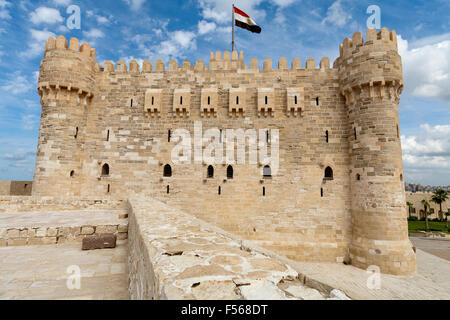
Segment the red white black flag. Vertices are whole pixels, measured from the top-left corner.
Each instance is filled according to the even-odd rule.
[[[253,19],[249,18],[251,17],[241,10],[235,7],[234,6],[235,20],[235,24],[236,26],[250,31],[254,33],[261,33],[261,29],[256,23]]]

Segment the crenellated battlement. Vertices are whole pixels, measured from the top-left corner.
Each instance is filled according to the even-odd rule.
[[[45,48],[45,54],[50,51],[57,50],[71,50],[76,52],[80,52],[84,56],[95,60],[96,53],[96,49],[91,47],[89,43],[83,43],[80,47],[80,41],[76,38],[71,38],[69,42],[67,40],[64,36],[61,35],[56,38],[51,37],[47,40]]]
[[[397,36],[395,30],[389,31],[388,28],[383,28],[378,32],[374,29],[368,29],[366,32],[366,42],[360,32],[355,32],[352,38],[346,38],[340,46],[340,57],[345,58],[353,54],[353,51],[357,49],[362,46],[366,46],[369,47],[369,51],[374,45],[382,45],[388,47],[390,47],[394,50],[398,50],[397,40]]]

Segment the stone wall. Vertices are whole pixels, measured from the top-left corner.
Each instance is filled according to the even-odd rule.
[[[0,196],[31,196],[32,192],[32,188],[33,182],[31,181],[0,181]]]
[[[57,211],[90,210],[120,209],[124,209],[126,205],[126,201],[113,199],[91,198],[77,198],[73,197],[71,198],[47,197],[31,196],[33,197],[15,196],[0,196],[0,213],[5,212],[40,212]]]
[[[176,300],[191,299],[195,300],[272,299],[329,299],[329,292],[320,292],[305,285],[298,273],[291,266],[256,249],[247,242],[237,241],[235,237],[211,225],[155,200],[147,199],[134,199],[129,201],[129,255],[130,293],[131,299],[157,300],[162,299]]]

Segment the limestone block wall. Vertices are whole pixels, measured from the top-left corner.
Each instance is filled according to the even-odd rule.
[[[127,201],[114,199],[96,198],[45,197],[33,196],[29,197],[17,196],[0,196],[0,213],[7,212],[38,212],[61,211],[86,210],[103,210],[111,209],[116,210],[121,209],[125,209]]]
[[[304,285],[298,273],[289,265],[253,248],[246,246],[234,239],[227,233],[179,210],[169,207],[161,202],[146,198],[129,200],[129,289],[131,299],[140,300],[211,300],[300,299],[327,299],[330,293],[320,292]]]
[[[0,181],[0,196],[31,196],[32,192],[32,188],[33,182],[31,181]]]

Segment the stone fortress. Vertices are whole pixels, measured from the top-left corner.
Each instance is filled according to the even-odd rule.
[[[275,70],[271,59],[266,59],[262,70],[257,59],[252,59],[248,68],[242,52],[211,53],[209,66],[199,59],[194,66],[185,60],[181,66],[172,60],[167,68],[161,60],[154,65],[145,60],[141,68],[137,62],[105,62],[103,67],[95,60],[96,50],[74,38],[68,42],[63,36],[48,39],[40,69],[38,91],[41,97],[42,111],[33,191],[33,197],[99,197],[122,200],[134,197],[153,199],[228,231],[236,236],[294,260],[348,263],[361,268],[377,265],[383,273],[410,274],[416,272],[416,258],[408,236],[398,111],[399,97],[403,88],[402,63],[398,53],[396,33],[385,28],[378,31],[368,29],[365,40],[359,31],[340,45],[340,55],[331,68],[329,58],[323,58],[318,67],[314,59],[308,58],[304,69],[299,58],[294,59],[291,67],[283,57]],[[227,129],[279,130],[279,171],[274,175],[265,163],[252,164],[205,163],[173,164],[170,153],[179,142],[171,137],[176,129],[186,129],[194,136],[194,122],[202,122],[203,131],[216,127],[225,134]]]

